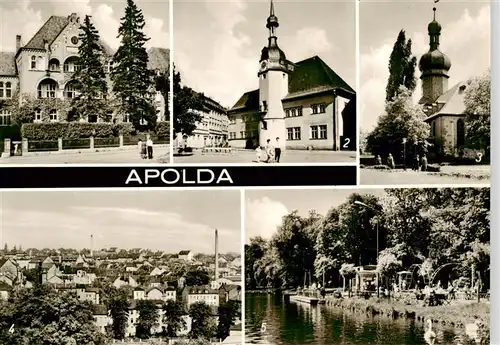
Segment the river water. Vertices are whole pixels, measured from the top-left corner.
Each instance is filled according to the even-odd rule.
[[[280,296],[262,294],[258,295],[247,295],[245,299],[245,312],[246,344],[288,345],[326,345],[341,344],[345,345],[358,344],[374,344],[393,345],[397,344],[414,345],[427,344],[424,339],[424,325],[418,321],[399,319],[395,320],[382,316],[367,316],[361,313],[354,313],[323,305],[314,307],[307,304],[294,302],[284,303]],[[455,344],[455,335],[452,329],[440,329],[433,329],[437,336],[435,344]],[[261,329],[263,323],[267,324],[264,333]]]

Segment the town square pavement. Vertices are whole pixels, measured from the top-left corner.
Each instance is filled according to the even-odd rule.
[[[350,151],[322,151],[289,150],[282,152],[280,163],[356,163],[356,152]],[[202,153],[196,150],[193,154],[175,155],[173,159],[175,164],[192,163],[197,163],[201,164],[208,163],[218,163],[222,164],[231,163],[235,164],[240,163],[256,163],[256,152],[252,150],[236,150],[230,153]]]
[[[136,149],[117,150],[98,152],[66,153],[35,156],[18,156],[0,159],[0,166],[4,165],[19,164],[138,164],[169,163],[169,148],[167,147],[154,148],[154,159],[150,160],[141,158]]]
[[[400,169],[394,170],[384,170],[368,169],[364,168],[360,169],[360,183],[364,185],[394,185],[417,184],[489,184],[491,177],[491,167],[485,166],[442,166],[440,172],[431,172],[413,171],[409,169],[406,171]]]

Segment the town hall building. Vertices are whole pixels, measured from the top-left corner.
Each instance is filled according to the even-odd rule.
[[[445,153],[453,155],[457,154],[459,149],[465,145],[465,106],[464,101],[465,91],[468,86],[468,82],[460,82],[448,89],[449,70],[451,69],[451,59],[439,50],[441,30],[442,28],[440,24],[436,19],[436,8],[433,8],[434,13],[434,17],[432,22],[428,24],[429,44],[429,51],[421,56],[419,63],[419,68],[421,72],[422,90],[422,97],[419,102],[422,106],[427,117],[425,121],[431,125],[431,138],[433,138],[438,149]]]
[[[278,137],[283,149],[346,150],[356,150],[356,92],[317,55],[299,62],[293,63],[287,59],[284,51],[278,46],[277,37],[278,19],[274,11],[274,6],[271,0],[270,11],[266,26],[269,31],[268,44],[262,49],[258,72],[259,88],[245,93],[228,112],[229,120],[229,143],[231,147],[244,148],[254,148],[258,146],[265,146],[268,139],[275,145]]]
[[[16,52],[0,52],[0,101],[7,101],[17,96],[21,99],[25,94],[40,99],[74,99],[77,95],[75,85],[71,80],[72,73],[81,68],[78,64],[79,34],[81,30],[82,20],[74,13],[68,16],[51,16],[37,32],[23,45],[21,35],[16,36]],[[169,66],[169,49],[152,47],[148,51],[148,68],[156,73],[167,73]],[[41,110],[36,110],[34,116],[34,122],[48,121],[52,122],[65,121],[57,109],[51,109],[48,114],[43,114]],[[111,91],[110,73],[113,67],[111,62],[114,52],[106,43],[101,41],[104,52],[104,60],[106,76]],[[165,113],[165,99],[158,90],[155,95],[155,104],[158,116],[157,121],[167,121],[168,117]],[[7,106],[0,110],[0,126],[11,125],[11,111]],[[116,114],[110,112],[108,121],[128,121],[127,118],[116,118]],[[96,116],[91,115],[86,119],[80,121],[97,122],[103,121]]]

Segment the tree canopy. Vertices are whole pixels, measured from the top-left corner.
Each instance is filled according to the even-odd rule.
[[[198,122],[202,121],[202,117],[199,112],[204,110],[203,94],[196,92],[190,88],[181,84],[181,73],[174,68],[173,79],[173,88],[174,92],[173,103],[173,110],[174,132],[176,134],[183,133],[181,134],[190,136],[196,128]]]
[[[324,217],[314,213],[309,217],[300,217],[296,211],[286,215],[271,239],[252,238],[245,249],[245,268],[247,289],[270,286],[278,288],[303,286],[305,272],[312,272],[315,281],[323,285],[323,274],[327,286],[339,286],[342,273],[350,278],[353,266],[375,265],[377,261],[377,234],[379,245],[379,270],[389,279],[394,277],[395,271],[419,264],[421,275],[429,274],[443,264],[455,262],[454,273],[469,275],[472,264],[479,271],[483,282],[489,281],[490,225],[490,203],[489,188],[464,188],[420,189],[406,188],[402,189],[388,189],[382,197],[354,193],[343,203],[330,209]]]

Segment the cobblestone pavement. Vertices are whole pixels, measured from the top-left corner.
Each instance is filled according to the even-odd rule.
[[[356,153],[347,151],[306,151],[290,150],[282,153],[280,163],[352,163],[356,162]],[[238,150],[231,153],[211,153],[203,154],[200,152],[195,152],[191,155],[174,156],[174,163],[178,164],[189,163],[218,163],[222,164],[229,163],[256,163],[256,153],[252,150]]]

